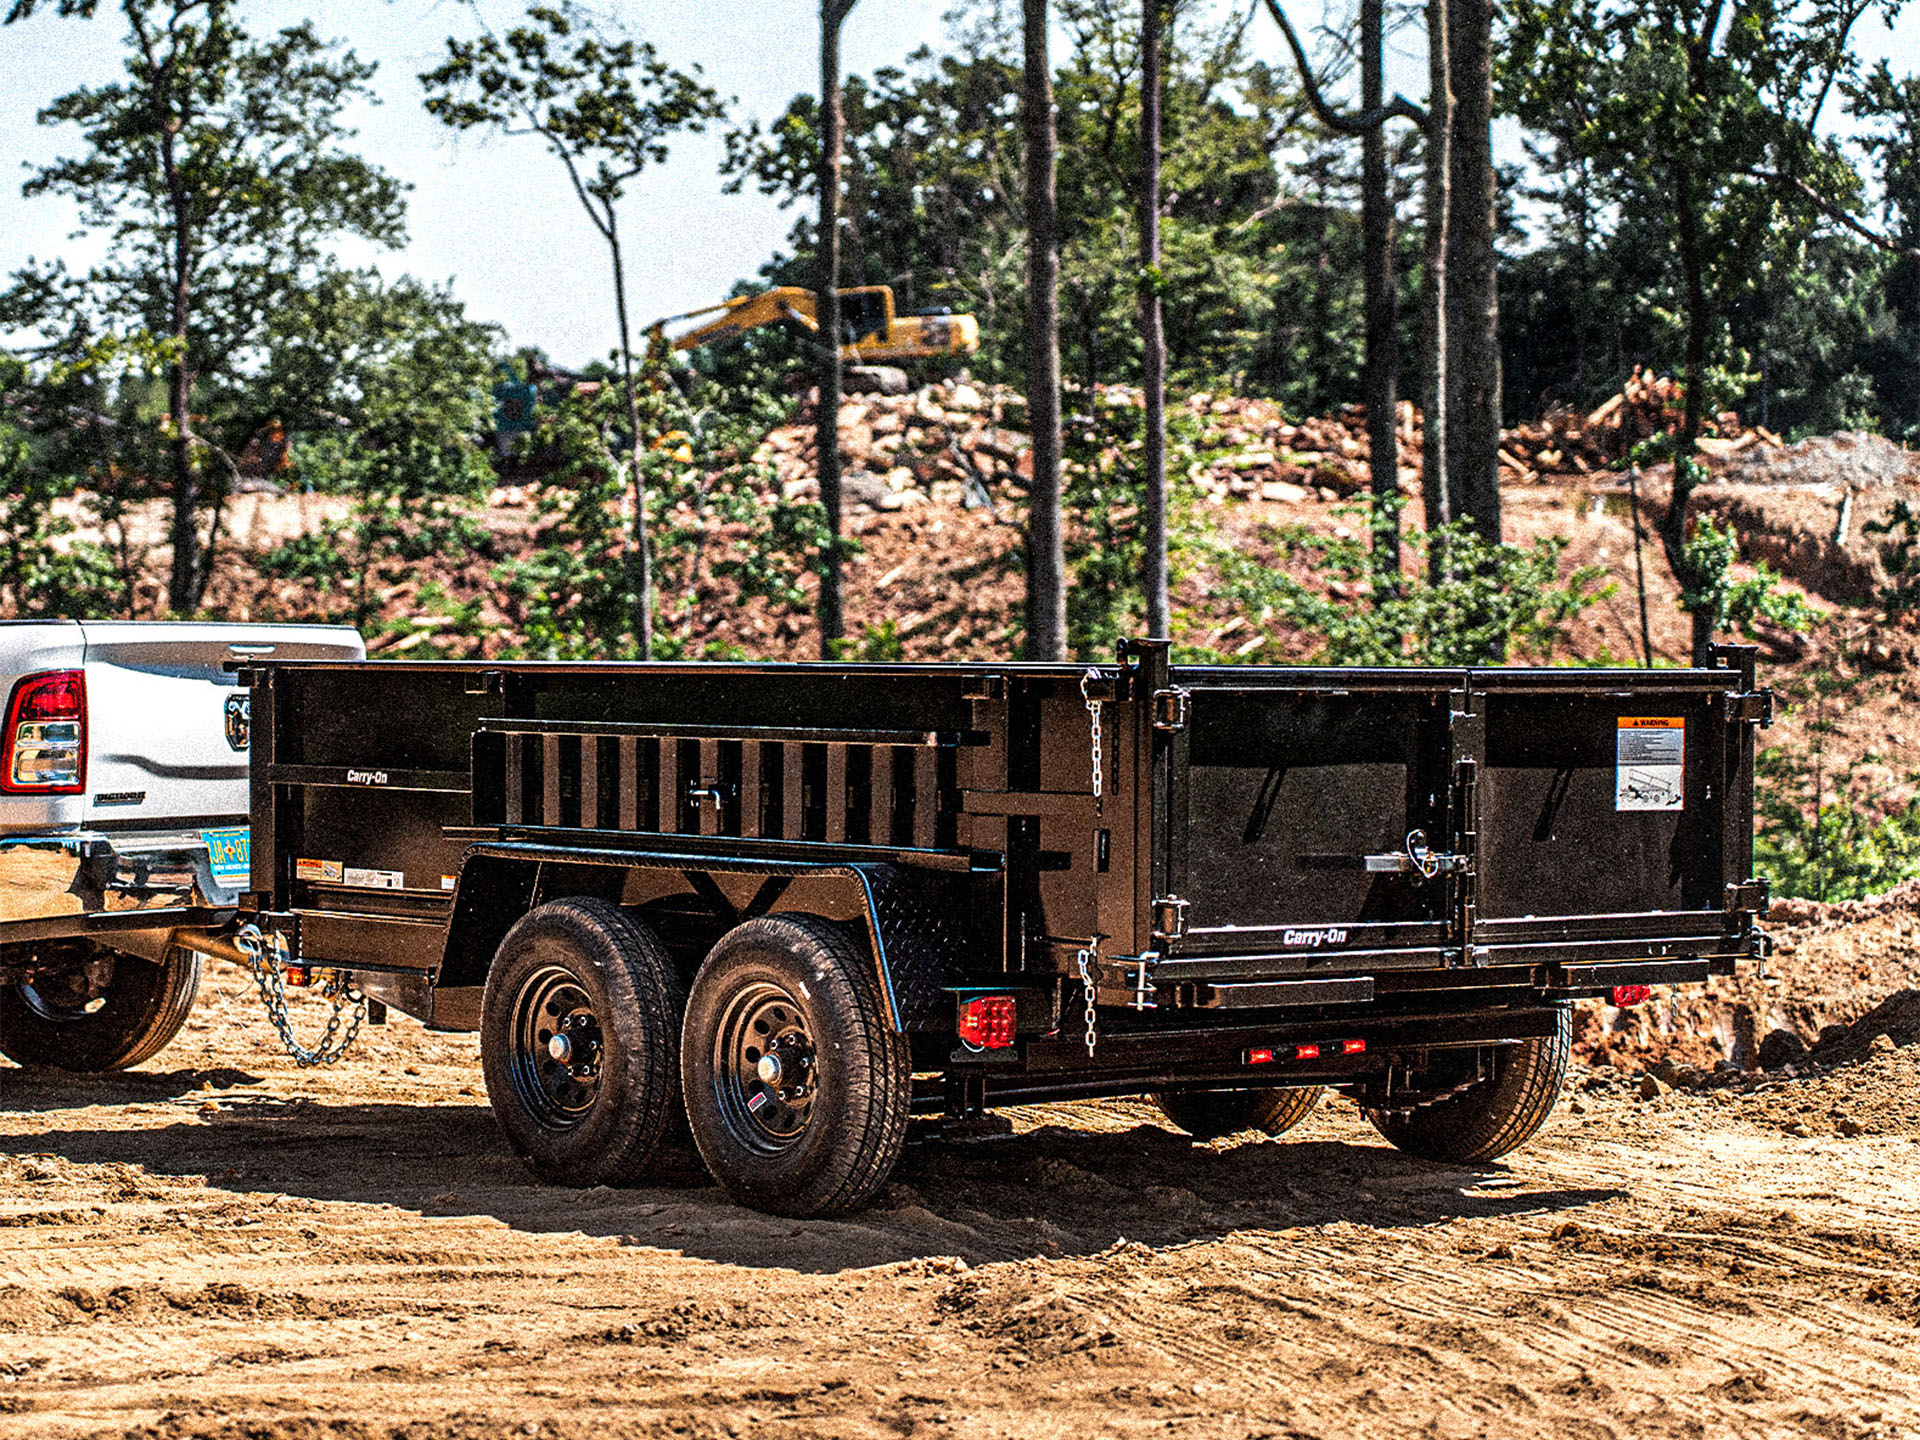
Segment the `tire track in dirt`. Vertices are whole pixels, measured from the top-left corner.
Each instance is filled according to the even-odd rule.
[[[0,1071],[0,1440],[498,1440],[532,1425],[548,1440],[659,1434],[872,1440],[910,1435],[1086,1440],[1095,1435],[1633,1437],[1824,1435],[1879,1440],[1920,1435],[1920,1413],[1904,1382],[1920,1332],[1920,1148],[1907,1137],[1791,1138],[1705,1096],[1678,1093],[1651,1103],[1594,1095],[1506,1165],[1460,1171],[1392,1153],[1348,1104],[1330,1102],[1285,1140],[1187,1144],[1143,1102],[1049,1105],[1013,1112],[1014,1136],[982,1144],[916,1143],[877,1207],[844,1221],[806,1225],[731,1209],[697,1170],[672,1169],[637,1190],[572,1193],[533,1185],[502,1152],[477,1094],[471,1042],[396,1023],[335,1071],[299,1072],[260,1045],[246,1005],[190,1032],[156,1070],[89,1083]]]

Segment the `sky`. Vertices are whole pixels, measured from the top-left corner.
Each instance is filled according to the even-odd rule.
[[[609,352],[614,342],[610,261],[555,161],[532,137],[458,136],[422,111],[417,75],[442,57],[446,35],[473,33],[475,21],[456,0],[336,0],[324,5],[258,0],[243,10],[256,34],[307,19],[380,67],[373,84],[383,102],[351,111],[361,152],[409,184],[409,244],[397,253],[348,244],[343,259],[450,285],[475,318],[502,326],[513,345],[537,345],[562,364],[578,365]],[[634,324],[716,302],[780,248],[794,217],[768,196],[723,194],[718,169],[723,146],[718,132],[676,139],[669,161],[639,177],[622,208]],[[31,257],[85,267],[89,244],[71,239],[75,212],[57,197],[22,198],[19,187],[33,167],[79,149],[76,131],[36,124],[38,109],[76,86],[111,82],[119,73],[123,29],[109,0],[91,22],[44,14],[0,30],[0,156],[20,167],[15,181],[0,162],[0,275],[10,274]],[[797,92],[816,89],[818,0],[641,0],[621,6],[600,0],[677,66],[702,65],[708,83],[736,99],[734,118],[770,121]],[[844,27],[843,70],[864,73],[943,40],[942,5],[925,0],[862,0]],[[1860,34],[1863,53],[1892,57],[1896,70],[1920,70],[1920,3],[1914,3],[1891,35],[1876,24]],[[1416,98],[1425,91],[1418,33],[1400,38],[1388,81]],[[477,0],[490,23],[504,29],[524,10],[511,0]],[[1278,64],[1284,50],[1263,16],[1255,21],[1256,51]],[[1322,0],[1294,5],[1296,25],[1319,19]],[[1508,132],[1499,148],[1518,159],[1517,137]]]

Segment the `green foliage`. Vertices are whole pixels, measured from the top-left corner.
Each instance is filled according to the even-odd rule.
[[[1807,629],[1813,616],[1801,594],[1779,588],[1779,577],[1764,563],[1757,564],[1752,575],[1743,579],[1734,576],[1734,566],[1739,557],[1738,535],[1731,526],[1721,526],[1710,515],[1697,517],[1685,547],[1687,583],[1677,602],[1685,612],[1708,616],[1715,634],[1735,630],[1752,637],[1760,620],[1795,633]]]
[[[58,196],[76,205],[82,227],[105,238],[104,257],[80,275],[59,264],[23,268],[0,300],[0,326],[38,336],[35,358],[62,366],[84,363],[104,339],[162,354],[174,392],[163,404],[118,417],[148,428],[126,450],[171,449],[162,459],[172,487],[176,534],[195,535],[203,505],[213,512],[203,544],[175,547],[171,596],[176,607],[197,605],[211,572],[211,553],[238,456],[272,416],[258,411],[257,368],[271,323],[327,267],[327,245],[345,234],[390,247],[403,241],[403,185],[344,146],[354,133],[340,119],[347,107],[369,99],[374,67],[322,40],[309,23],[256,39],[237,21],[233,0],[123,0],[118,9],[127,27],[123,80],[62,94],[39,114],[42,124],[76,127],[83,149],[34,172],[24,194]],[[91,2],[59,0],[62,15],[91,16]],[[9,21],[32,14],[33,0],[16,0]]]
[[[655,653],[660,658],[733,658],[739,647],[693,644],[702,596],[716,579],[728,581],[743,599],[764,598],[778,608],[803,613],[812,602],[803,577],[817,571],[828,534],[819,504],[762,500],[774,477],[750,458],[773,413],[763,399],[712,393],[713,405],[698,410],[669,385],[643,392],[641,451],[653,537],[655,586],[663,600]],[[521,617],[526,653],[536,658],[636,658],[632,621],[637,573],[631,550],[632,449],[625,443],[623,398],[612,387],[599,387],[543,403],[536,443],[557,456],[556,481],[543,492],[535,553],[497,568],[496,579]]]
[[[667,159],[667,136],[682,130],[698,130],[725,114],[719,96],[696,77],[664,62],[653,45],[601,32],[577,5],[530,5],[525,22],[499,37],[489,33],[471,41],[448,39],[446,61],[420,76],[427,111],[454,129],[492,128],[537,133],[563,162],[589,213],[609,214],[631,180],[647,167]]]
[[[469,320],[449,293],[405,279],[388,286],[372,273],[329,272],[275,316],[269,362],[257,392],[271,413],[300,416],[306,427],[291,437],[290,476],[311,490],[352,495],[353,515],[268,553],[258,563],[265,574],[308,581],[347,600],[344,618],[366,630],[378,616],[381,592],[429,557],[485,552],[491,541],[469,507],[490,489],[494,475],[477,438],[490,424],[493,329]]]
[[[1892,579],[1880,598],[1889,620],[1920,610],[1920,514],[1907,499],[1896,500],[1886,520],[1868,522],[1862,528],[1866,535],[1886,538],[1881,547],[1882,557]]]
[[[1828,747],[1842,714],[1862,697],[1863,679],[1822,668],[1788,690],[1796,705],[1810,710],[1803,747],[1777,747],[1759,754],[1756,767],[1755,869],[1771,881],[1774,894],[1834,901],[1874,895],[1920,873],[1920,795],[1889,805],[1880,777],[1887,762],[1872,753],[1836,766],[1829,764]],[[1920,784],[1920,771],[1906,776],[1909,790]]]
[[[899,662],[905,658],[903,642],[895,619],[889,618],[876,625],[870,624],[864,627],[859,644],[859,660],[866,662]]]
[[[1273,158],[1299,121],[1294,93],[1283,77],[1252,58],[1244,20],[1183,6],[1173,18],[1166,51],[1161,288],[1174,383],[1265,387],[1304,408],[1354,398],[1358,349],[1359,241],[1349,182],[1326,169],[1284,181]],[[983,349],[973,368],[992,382],[1024,374],[1024,184],[1018,37],[999,24],[996,7],[981,3],[956,7],[951,55],[925,51],[845,83],[844,284],[894,284],[902,310],[940,304],[977,315]],[[1139,247],[1134,194],[1140,160],[1136,14],[1097,0],[1064,0],[1055,11],[1070,43],[1054,75],[1059,146],[1062,363],[1084,388],[1138,377]],[[802,94],[770,126],[739,129],[728,138],[729,188],[756,188],[797,211],[787,250],[761,271],[773,283],[815,284],[815,205],[820,123],[817,96]],[[787,354],[791,343],[757,336],[747,348],[731,342],[702,364],[738,379],[750,355]]]
[[[1886,163],[1901,167],[1897,86],[1870,92],[1851,39],[1856,26],[1893,13],[1898,4],[1798,0],[1728,11],[1715,0],[1524,0],[1503,9],[1498,79],[1503,107],[1536,132],[1535,153],[1550,163],[1539,197],[1553,205],[1542,250],[1511,264],[1515,305],[1503,300],[1515,415],[1552,399],[1584,406],[1617,388],[1634,362],[1691,374],[1707,415],[1728,401],[1777,430],[1865,424],[1913,390],[1920,367],[1885,363],[1893,326],[1885,278],[1889,265],[1845,226],[1862,223],[1868,194],[1854,150],[1834,125],[1829,103],[1851,96],[1857,113],[1895,118]],[[1707,373],[1716,367],[1726,378],[1746,377],[1732,395],[1708,397]]]
[[[0,355],[0,602],[12,618],[85,618],[114,614],[119,608],[121,585],[111,556],[95,543],[71,539],[76,526],[55,511],[55,502],[66,497],[70,488],[38,462],[31,437],[14,423],[12,415],[29,390],[27,368],[11,357]]]
[[[1818,787],[1808,761],[1776,750],[1760,756],[1756,808],[1760,826],[1755,841],[1755,869],[1771,881],[1773,894],[1833,901],[1867,897],[1920,874],[1920,798],[1885,814],[1876,810],[1871,789],[1846,770]]]
[[[1399,504],[1380,517],[1370,502],[1337,511],[1347,523],[1331,536],[1300,526],[1268,528],[1257,550],[1225,538],[1187,475],[1230,449],[1202,417],[1178,405],[1168,415],[1169,560],[1176,640],[1202,630],[1204,623],[1179,597],[1198,589],[1253,625],[1253,635],[1281,628],[1308,638],[1318,663],[1460,665],[1522,660],[1551,664],[1573,623],[1586,609],[1614,593],[1601,565],[1562,571],[1567,540],[1557,537],[1524,546],[1486,543],[1465,521],[1430,534],[1416,529],[1407,538],[1411,568],[1384,584],[1373,563],[1373,526],[1399,523]],[[1143,619],[1140,446],[1142,411],[1123,390],[1079,397],[1066,432],[1070,648],[1088,659],[1109,654],[1119,639],[1138,634]],[[1237,658],[1182,639],[1176,653],[1188,662],[1221,663]],[[1448,558],[1447,575],[1435,580],[1426,559],[1439,548]]]
[[[1602,566],[1579,567],[1562,577],[1566,538],[1552,537],[1525,546],[1487,543],[1464,521],[1431,532],[1415,531],[1406,539],[1414,566],[1386,587],[1374,569],[1370,541],[1354,534],[1328,536],[1296,526],[1269,534],[1280,564],[1270,567],[1240,551],[1223,551],[1215,594],[1232,599],[1237,612],[1258,620],[1277,620],[1318,640],[1315,662],[1328,664],[1457,666],[1511,662],[1552,663],[1570,625],[1588,608],[1614,593]],[[1447,557],[1447,573],[1435,580],[1426,559],[1437,546]],[[1282,565],[1300,564],[1313,578],[1306,582]],[[1368,533],[1366,507],[1348,510]]]

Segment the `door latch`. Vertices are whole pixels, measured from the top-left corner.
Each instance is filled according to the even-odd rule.
[[[1152,724],[1155,729],[1165,731],[1179,731],[1188,727],[1191,713],[1191,691],[1182,687],[1173,687],[1154,691],[1152,698]]]

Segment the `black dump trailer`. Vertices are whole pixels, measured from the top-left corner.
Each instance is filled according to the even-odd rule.
[[[1754,731],[1771,713],[1748,647],[1725,647],[1705,670],[1316,669],[1174,666],[1164,642],[1133,642],[1112,665],[265,663],[253,666],[253,860],[243,913],[302,966],[349,972],[365,994],[444,1030],[479,1030],[487,1089],[508,1141],[538,1175],[567,1184],[617,1183],[642,1173],[682,1108],[709,1169],[743,1203],[794,1215],[855,1207],[886,1181],[914,1112],[971,1120],[995,1104],[1142,1093],[1197,1137],[1295,1124],[1328,1087],[1355,1099],[1389,1140],[1411,1153],[1459,1164],[1491,1160],[1523,1143],[1548,1117],[1567,1065],[1573,999],[1635,1000],[1649,986],[1700,981],[1762,951],[1765,889],[1750,877]]]

